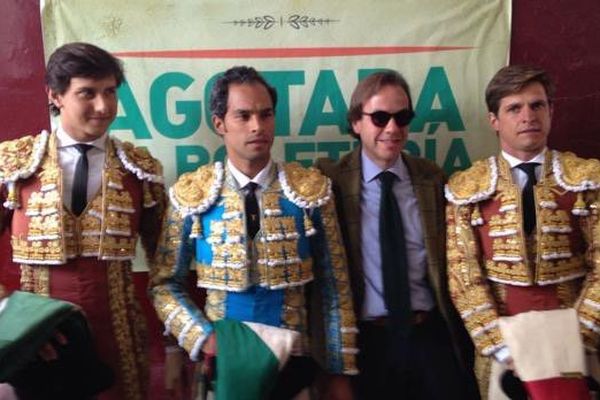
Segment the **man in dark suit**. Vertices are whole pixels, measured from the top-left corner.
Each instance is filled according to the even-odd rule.
[[[471,366],[472,347],[449,297],[446,281],[444,206],[443,188],[445,177],[441,169],[430,161],[402,153],[408,134],[408,125],[414,116],[409,88],[403,77],[395,71],[374,73],[360,82],[352,95],[348,118],[354,136],[360,139],[360,146],[337,162],[321,158],[316,165],[332,179],[340,222],[348,257],[356,314],[359,321],[359,374],[355,387],[359,398],[382,399],[392,394],[408,399],[467,399],[475,397]]]

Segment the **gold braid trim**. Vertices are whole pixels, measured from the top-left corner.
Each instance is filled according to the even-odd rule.
[[[334,201],[329,201],[320,208],[324,227],[326,239],[335,281],[335,289],[337,293],[339,301],[340,324],[343,367],[343,373],[348,374],[357,374],[356,359],[355,355],[357,351],[356,335],[357,331],[348,272],[346,255],[344,249],[338,224]]]
[[[20,286],[21,290],[48,297],[50,292],[49,287],[49,267],[46,265],[38,265],[20,264],[21,271]]]
[[[109,286],[109,303],[112,319],[113,328],[118,349],[119,355],[123,393],[126,400],[141,400],[145,399],[145,382],[142,381],[147,376],[147,372],[142,372],[137,362],[140,356],[137,352],[141,348],[135,343],[135,339],[136,334],[130,330],[133,323],[138,321],[131,321],[128,311],[131,311],[127,299],[133,294],[128,292],[134,290],[131,286],[131,281],[124,276],[123,268],[127,267],[121,262],[109,262],[107,270]]]
[[[327,203],[331,197],[331,181],[317,169],[312,167],[305,168],[295,161],[290,163],[279,164],[279,168],[278,177],[284,193],[287,198],[299,207],[312,209],[323,205]]]
[[[600,160],[594,159],[583,159],[570,152],[561,153],[554,150],[553,155],[553,171],[558,184],[565,189],[572,191],[578,192],[591,189],[594,190],[600,189]]]
[[[498,311],[488,283],[484,275],[480,261],[479,249],[470,222],[471,206],[454,206],[450,203],[447,207],[447,241],[449,289],[451,297],[464,322],[467,329],[472,337],[478,352],[485,356],[489,356],[502,347],[503,342],[498,324]]]
[[[498,179],[498,167],[496,157],[491,157],[485,160],[477,160],[469,169],[455,173],[451,177],[445,189],[446,198],[450,202],[457,205],[462,205],[479,202],[489,198],[496,190]]]
[[[20,179],[25,179],[35,173],[41,164],[48,140],[49,136],[48,132],[44,131],[38,135],[28,135],[15,140],[5,141],[0,143],[0,183],[14,182]]]

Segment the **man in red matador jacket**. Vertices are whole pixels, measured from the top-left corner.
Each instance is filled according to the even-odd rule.
[[[146,399],[148,375],[145,322],[134,293],[131,266],[139,236],[148,256],[154,253],[166,200],[160,163],[145,150],[108,136],[108,129],[117,112],[117,89],[124,79],[121,62],[104,50],[87,43],[70,43],[59,48],[51,55],[47,65],[46,80],[51,112],[59,117],[60,123],[56,130],[0,143],[0,181],[2,192],[2,229],[10,229],[13,261],[21,267],[21,290],[27,291],[71,302],[82,308],[90,326],[97,352],[103,361],[112,368],[116,383],[98,395],[98,399]]]
[[[585,370],[561,370],[565,357],[591,355],[596,358],[600,336],[600,160],[579,158],[572,153],[552,150],[547,147],[553,109],[554,85],[544,70],[535,67],[515,65],[502,68],[487,85],[486,96],[490,124],[497,133],[501,150],[499,155],[475,162],[472,167],[451,177],[446,188],[448,231],[448,272],[451,295],[480,354],[477,370],[482,395],[494,399],[504,398],[500,386],[506,393],[510,387],[505,370],[514,370],[524,383],[527,394],[534,399],[564,398],[575,399],[589,398],[584,378]],[[520,336],[509,329],[514,321],[540,319],[544,321],[537,331],[531,330]],[[539,342],[570,328],[575,333],[573,340],[558,335],[544,350],[535,350]],[[559,310],[573,315],[572,324],[555,323],[548,319]],[[495,377],[503,374],[502,384]]]

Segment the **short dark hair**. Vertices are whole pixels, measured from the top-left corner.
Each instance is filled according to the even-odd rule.
[[[528,65],[510,65],[500,69],[491,80],[487,86],[485,94],[485,99],[489,113],[490,112],[497,115],[502,98],[518,93],[527,86],[533,83],[539,83],[544,87],[549,103],[552,104],[555,92],[555,86],[546,71],[539,67]]]
[[[227,111],[229,88],[231,84],[261,84],[266,88],[270,96],[272,102],[273,110],[275,110],[277,99],[277,94],[275,89],[269,85],[266,81],[253,67],[243,66],[236,66],[227,70],[216,81],[212,89],[210,99],[210,108],[211,114],[223,119]]]
[[[406,80],[399,72],[392,70],[384,70],[386,71],[376,72],[368,76],[359,82],[352,94],[349,108],[347,118],[349,124],[350,134],[356,138],[360,138],[358,134],[352,130],[352,123],[362,118],[363,106],[368,100],[379,92],[384,86],[394,86],[402,88],[405,92],[408,98],[409,104],[409,110],[413,110],[412,100],[409,86]]]
[[[49,58],[47,65],[45,78],[48,88],[58,94],[64,94],[69,87],[72,78],[77,77],[100,79],[108,77],[114,77],[118,88],[124,80],[124,74],[122,62],[106,51],[92,44],[80,42],[72,42],[64,45],[56,49]],[[54,104],[50,104],[50,110],[53,115],[58,115],[60,111]]]

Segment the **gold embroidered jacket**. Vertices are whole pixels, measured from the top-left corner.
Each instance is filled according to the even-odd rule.
[[[158,236],[160,219],[165,206],[165,194],[160,162],[152,157],[146,150],[112,138],[107,141],[106,162],[103,170],[101,191],[90,203],[80,217],[76,218],[63,206],[62,185],[62,172],[57,158],[56,135],[45,132],[0,143],[0,184],[4,193],[4,208],[12,211],[11,238],[14,262],[33,265],[62,265],[75,256],[96,257],[100,260],[132,260],[135,256],[135,249],[138,233],[142,233],[142,242],[149,255],[154,252]],[[150,210],[155,219],[143,218],[141,210]]]
[[[314,169],[306,169],[295,163],[273,165],[269,186],[259,195],[260,215],[260,230],[252,242],[247,240],[243,196],[233,178],[219,162],[183,175],[170,190],[170,204],[152,278],[154,305],[168,332],[174,335],[193,360],[197,359],[203,342],[213,330],[211,322],[223,318],[262,323],[301,332],[304,337],[304,351],[308,350],[308,306],[314,303],[313,314],[323,316],[317,325],[322,327],[326,342],[324,365],[331,373],[356,373],[354,358],[356,330],[345,255],[340,236],[329,180]],[[186,293],[185,284],[190,265],[194,265],[198,275],[197,286],[207,290],[204,313],[197,308]],[[311,338],[317,336],[317,326],[313,326]],[[307,287],[311,287],[312,298],[307,298]]]
[[[516,287],[544,288],[555,284],[560,307],[575,307],[578,311],[581,329],[587,347],[597,348],[600,335],[600,228],[600,161],[581,159],[573,154],[547,150],[542,176],[534,190],[536,213],[536,230],[531,240],[526,240],[523,229],[521,196],[519,188],[513,183],[509,165],[501,156],[475,162],[470,169],[453,175],[446,188],[448,231],[448,272],[451,295],[479,351],[484,355],[491,355],[504,345],[498,325],[498,317],[505,314],[506,290]]]

